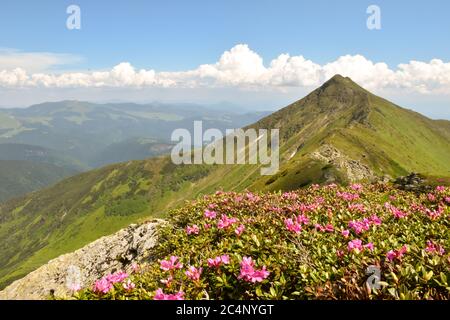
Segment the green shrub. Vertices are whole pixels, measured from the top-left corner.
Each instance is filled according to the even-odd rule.
[[[353,185],[347,188],[332,185],[323,187],[314,185],[306,189],[285,193],[267,193],[263,194],[222,192],[206,196],[171,213],[168,224],[161,228],[159,245],[150,254],[155,259],[125,279],[135,287],[126,289],[125,282],[114,283],[103,292],[99,292],[98,286],[79,291],[75,296],[80,299],[151,299],[155,298],[216,299],[448,299],[450,291],[450,258],[447,251],[450,246],[449,217],[450,189],[442,187],[430,194],[417,195],[382,185]],[[369,276],[366,272],[370,265],[381,271],[380,289],[370,288],[366,283]],[[219,258],[224,255],[229,255],[229,264]],[[195,271],[203,270],[197,281]],[[173,256],[173,261],[161,262]],[[196,268],[189,271],[190,265]]]

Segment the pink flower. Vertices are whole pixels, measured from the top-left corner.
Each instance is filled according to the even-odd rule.
[[[254,283],[257,282],[261,282],[266,278],[269,276],[270,272],[266,270],[266,267],[264,266],[259,270],[255,270],[254,265],[254,263],[251,257],[243,257],[243,258],[240,264],[241,268],[240,270],[240,274],[237,279],[241,279],[245,281]]]
[[[397,256],[396,252],[393,250],[391,250],[387,252],[386,257],[389,261],[393,261]]]
[[[382,221],[377,215],[371,215],[373,216],[369,219],[371,219],[371,223],[375,225],[381,225]]]
[[[301,224],[308,224],[309,222],[309,218],[304,214],[300,214],[302,215],[298,215],[297,218],[297,222]]]
[[[162,260],[160,264],[161,269],[165,271],[167,271],[176,269],[180,269],[184,266],[182,264],[178,262],[178,260],[179,258],[175,256],[172,256],[168,259],[170,260]]]
[[[183,300],[184,298],[184,292],[180,291],[178,293],[174,294],[165,294],[161,288],[160,288],[156,290],[153,300]]]
[[[315,226],[314,224],[316,230],[319,231],[323,232],[325,231],[325,227],[324,227],[321,225],[316,223]]]
[[[342,233],[341,234],[346,238],[348,238],[348,237],[350,233],[350,231],[348,230],[344,230],[340,232]]]
[[[219,229],[225,229],[229,227],[233,224],[237,222],[237,219],[235,218],[229,218],[227,215],[223,214],[222,214],[221,218],[218,222],[218,225],[217,225]]]
[[[370,242],[363,246],[364,248],[369,250],[372,251],[374,250],[374,246],[372,242]]]
[[[364,231],[365,231],[369,230],[371,223],[368,219],[364,219],[361,221],[357,221],[359,220],[354,221],[350,221],[348,225],[356,234],[360,234]]]
[[[197,269],[196,267],[192,266],[191,265],[185,273],[187,277],[194,281],[198,281],[199,280],[203,270],[201,267]]]
[[[220,259],[223,264],[228,264],[230,263],[230,259],[229,255],[225,255],[227,254],[220,256]]]
[[[363,188],[364,187],[360,184],[353,184],[349,187],[353,190],[356,191],[361,191]]]
[[[436,199],[436,198],[433,194],[429,193],[428,192],[427,197],[430,202],[434,202]]]
[[[352,201],[358,199],[359,199],[359,194],[354,194],[347,192],[339,192],[339,191],[335,194],[339,197],[347,201]]]
[[[215,268],[219,267],[223,264],[229,264],[230,260],[229,256],[227,255],[221,255],[223,256],[218,256],[213,259],[212,258],[208,258],[207,261],[209,267],[215,267]]]
[[[407,251],[407,246],[405,245],[403,245],[400,249],[396,250],[391,250],[386,254],[386,258],[390,261],[392,261],[395,259],[401,259],[403,256]]]
[[[359,239],[355,239],[348,242],[348,250],[349,252],[356,251],[358,254],[358,252],[362,251],[363,247],[362,246],[362,241]]]
[[[98,280],[95,282],[93,291],[100,294],[105,294],[109,292],[113,287],[113,286],[105,277]]]
[[[395,218],[400,219],[406,217],[408,214],[404,212],[392,205],[388,203],[385,203],[385,207],[389,210],[390,210],[392,214],[393,214]]]
[[[428,215],[431,220],[435,220],[440,217],[443,212],[443,207],[439,206],[437,210],[435,210],[425,209],[425,213]]]
[[[257,282],[261,282],[265,279],[270,275],[270,272],[266,270],[266,268],[264,265],[261,270],[255,270],[251,276],[250,275],[251,279],[250,281],[254,283]]]
[[[173,277],[171,276],[170,275],[167,279],[163,279],[159,281],[167,286],[165,287],[170,287],[171,284],[173,280]]]
[[[286,219],[284,222],[287,229],[288,230],[297,234],[301,232],[302,230],[302,228],[300,224],[296,222],[293,222],[293,220],[289,218],[290,219]]]
[[[445,201],[449,204],[450,204],[450,197],[445,197]]]
[[[120,271],[117,272],[106,276],[106,280],[112,284],[116,283],[121,282],[125,279],[128,278],[128,274],[124,272]]]
[[[445,191],[445,186],[436,186],[436,191],[440,192]]]
[[[207,209],[206,211],[205,209],[204,216],[207,218],[212,219],[216,218],[217,213],[215,211],[211,211]]]
[[[242,224],[238,226],[235,230],[236,235],[240,236],[245,229],[245,226]]]
[[[195,224],[192,226],[187,226],[186,229],[186,233],[189,235],[194,234],[198,235],[199,233],[199,227]]]
[[[440,245],[436,244],[432,241],[428,240],[427,242],[427,246],[425,250],[430,253],[436,253],[440,255],[443,255],[445,252],[444,248]]]
[[[325,227],[325,231],[330,232],[334,232],[334,228],[333,225],[329,224],[328,223]]]
[[[135,288],[135,284],[133,282],[132,283],[130,279],[128,279],[127,282],[123,283],[123,288],[128,291],[130,291],[134,289]]]

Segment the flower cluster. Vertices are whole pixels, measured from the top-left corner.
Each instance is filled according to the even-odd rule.
[[[372,251],[374,250],[374,246],[372,242],[363,245],[362,240],[358,239],[354,239],[354,240],[349,241],[347,247],[348,251],[351,252],[359,253],[365,249]]]
[[[129,275],[123,271],[119,271],[119,272],[114,273],[106,276],[98,280],[94,283],[94,286],[93,291],[100,294],[105,294],[109,292],[113,287],[115,283],[120,283],[122,282],[129,277]],[[134,289],[134,285],[130,280],[129,284],[127,281],[127,287],[129,287],[133,286]]]
[[[254,262],[251,257],[243,257],[241,262],[240,265],[240,274],[238,278],[248,282],[252,282],[253,283],[257,282],[261,282],[265,279],[270,275],[270,272],[266,270],[265,266],[258,270],[254,268]]]
[[[387,252],[386,257],[389,261],[397,260],[401,260],[404,254],[407,253],[408,249],[406,245],[403,245],[400,249],[396,250],[389,250],[391,251]]]
[[[450,256],[448,249],[450,208],[450,188],[441,186],[425,193],[415,193],[396,189],[389,185],[352,185],[347,188],[331,184],[326,186],[315,185],[304,189],[282,193],[218,192],[212,195],[207,195],[172,212],[158,234],[160,241],[151,253],[153,260],[132,272],[129,277],[122,273],[110,275],[96,281],[92,289],[83,289],[73,294],[80,299],[147,299],[168,300],[191,299],[438,299],[448,299]],[[366,269],[371,264],[379,267],[383,281],[379,290],[371,291],[361,284],[367,281]]]

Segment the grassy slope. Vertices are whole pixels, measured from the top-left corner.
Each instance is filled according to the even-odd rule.
[[[12,198],[17,197],[52,184],[66,177],[77,173],[77,171],[60,167],[52,164],[27,161],[22,161],[0,160],[0,202]]]
[[[327,174],[335,175],[337,181],[345,183],[347,178],[333,166],[310,159],[308,155],[324,142],[330,143],[353,158],[369,164],[377,173],[401,174],[411,170],[424,172],[437,176],[445,176],[449,173],[450,146],[450,127],[446,121],[434,121],[396,106],[367,92],[348,79],[336,77],[306,97],[252,125],[256,128],[280,128],[280,156],[281,164],[279,173],[270,177],[260,177],[259,165],[187,166],[175,166],[165,157],[142,161],[136,161],[107,166],[66,180],[53,187],[4,204],[0,208],[0,287],[24,275],[52,258],[80,247],[104,235],[112,233],[129,224],[151,216],[163,216],[168,209],[181,205],[186,200],[221,189],[240,191],[245,189],[262,190],[291,190],[311,183],[324,181]]]

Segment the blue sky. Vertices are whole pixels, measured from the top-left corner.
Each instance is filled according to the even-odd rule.
[[[262,58],[266,66],[281,54],[300,55],[319,65],[324,65],[346,55],[360,55],[375,63],[386,63],[394,72],[398,65],[413,60],[428,62],[432,59],[439,59],[446,63],[450,62],[450,2],[445,0],[417,1],[382,1],[378,0],[316,1],[216,0],[180,1],[92,1],[78,0],[68,1],[54,0],[28,1],[3,1],[0,5],[0,49],[23,53],[49,53],[53,55],[66,54],[72,58],[61,58],[62,62],[45,64],[44,72],[108,70],[123,62],[129,62],[134,68],[158,71],[178,71],[195,70],[199,65],[216,63],[223,53],[239,44],[245,44]],[[81,9],[81,30],[69,30],[65,27],[67,16],[66,9],[69,4],[77,4]],[[381,8],[381,30],[368,30],[366,26],[366,8],[373,3]],[[446,104],[449,95],[431,95],[435,107]],[[20,90],[9,88],[6,97],[14,99],[13,91],[20,94]],[[307,92],[310,88],[298,85],[299,93]],[[43,100],[47,95],[40,95],[36,88],[36,100]],[[275,101],[285,101],[275,97],[283,95],[278,92],[272,95]],[[54,90],[51,96],[64,98]],[[145,99],[153,99],[149,93]],[[228,100],[225,95],[219,100]],[[71,94],[77,96],[73,89]],[[287,95],[293,98],[295,94]]]
[[[162,70],[174,70],[192,68],[202,63],[214,62],[221,53],[238,43],[247,43],[265,59],[271,59],[283,52],[298,53],[322,63],[344,54],[360,54],[377,61],[383,61],[393,65],[413,59],[426,60],[436,57],[450,61],[450,2],[445,0],[439,1],[381,1],[377,0],[323,1],[267,1],[263,0],[231,1],[192,0],[136,1],[57,1],[53,0],[29,1],[2,1],[0,13],[0,46],[28,51],[45,51],[78,54],[86,59],[82,66],[86,68],[98,68],[107,67],[125,60],[131,61],[138,67]],[[69,4],[80,5],[82,16],[82,29],[70,31],[65,28],[66,9]],[[370,4],[378,4],[382,11],[382,30],[370,31],[365,26],[367,15],[365,11]]]

